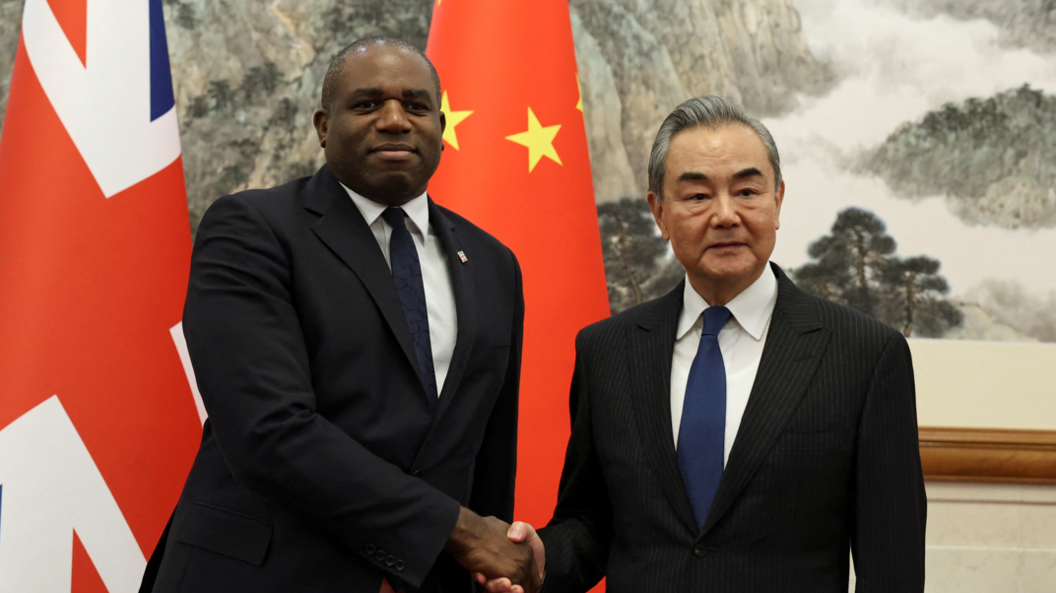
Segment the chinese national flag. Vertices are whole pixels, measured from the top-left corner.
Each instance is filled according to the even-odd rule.
[[[180,325],[191,247],[180,147],[161,0],[26,0],[0,148],[0,592],[136,592],[147,560],[177,500],[201,435],[201,422],[181,350],[185,352]]]
[[[439,0],[434,8],[427,50],[441,77],[443,110],[446,115],[445,150],[438,172],[430,182],[430,195],[499,238],[516,253],[523,271],[526,312],[522,369],[516,518],[541,527],[551,518],[569,433],[568,395],[574,360],[574,337],[580,328],[610,315],[567,0],[500,1],[488,0]]]

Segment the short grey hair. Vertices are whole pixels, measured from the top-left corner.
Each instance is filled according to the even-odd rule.
[[[658,131],[651,150],[648,169],[648,178],[649,190],[655,194],[659,200],[663,201],[663,186],[668,151],[672,139],[680,132],[700,127],[714,129],[727,125],[742,125],[748,127],[758,135],[767,150],[770,163],[775,173],[775,191],[779,190],[782,180],[779,154],[774,139],[768,130],[759,120],[743,111],[740,107],[723,97],[708,95],[692,98],[682,103],[669,115],[665,118]]]

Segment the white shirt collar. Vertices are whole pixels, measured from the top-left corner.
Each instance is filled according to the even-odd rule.
[[[407,215],[411,223],[407,228],[412,232],[416,232],[424,240],[429,228],[429,214],[427,192],[399,206]],[[353,191],[342,183],[341,185],[349,195],[357,208],[369,226],[373,225],[381,215],[389,207],[364,197]]]
[[[756,340],[761,339],[776,302],[778,289],[776,276],[768,266],[756,281],[732,299],[726,306],[732,313],[732,321],[736,321],[744,330]],[[700,319],[703,312],[709,305],[692,286],[687,275],[684,283],[683,306],[675,340],[680,340],[691,331]]]

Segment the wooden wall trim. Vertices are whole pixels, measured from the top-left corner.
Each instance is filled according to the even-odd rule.
[[[931,480],[1028,483],[1056,483],[1056,431],[920,427],[919,432],[920,455],[925,478]]]

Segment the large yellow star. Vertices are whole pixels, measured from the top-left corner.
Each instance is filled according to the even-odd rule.
[[[562,126],[558,125],[543,127],[529,106],[528,111],[528,131],[506,137],[506,139],[529,148],[529,173],[533,170],[544,155],[562,166],[559,155],[553,145],[553,141]]]
[[[455,127],[472,114],[473,110],[467,111],[452,111],[450,105],[447,91],[444,91],[442,97],[441,111],[445,114],[446,120],[446,127],[443,133],[442,139],[452,146],[454,149],[459,150],[459,146]]]

